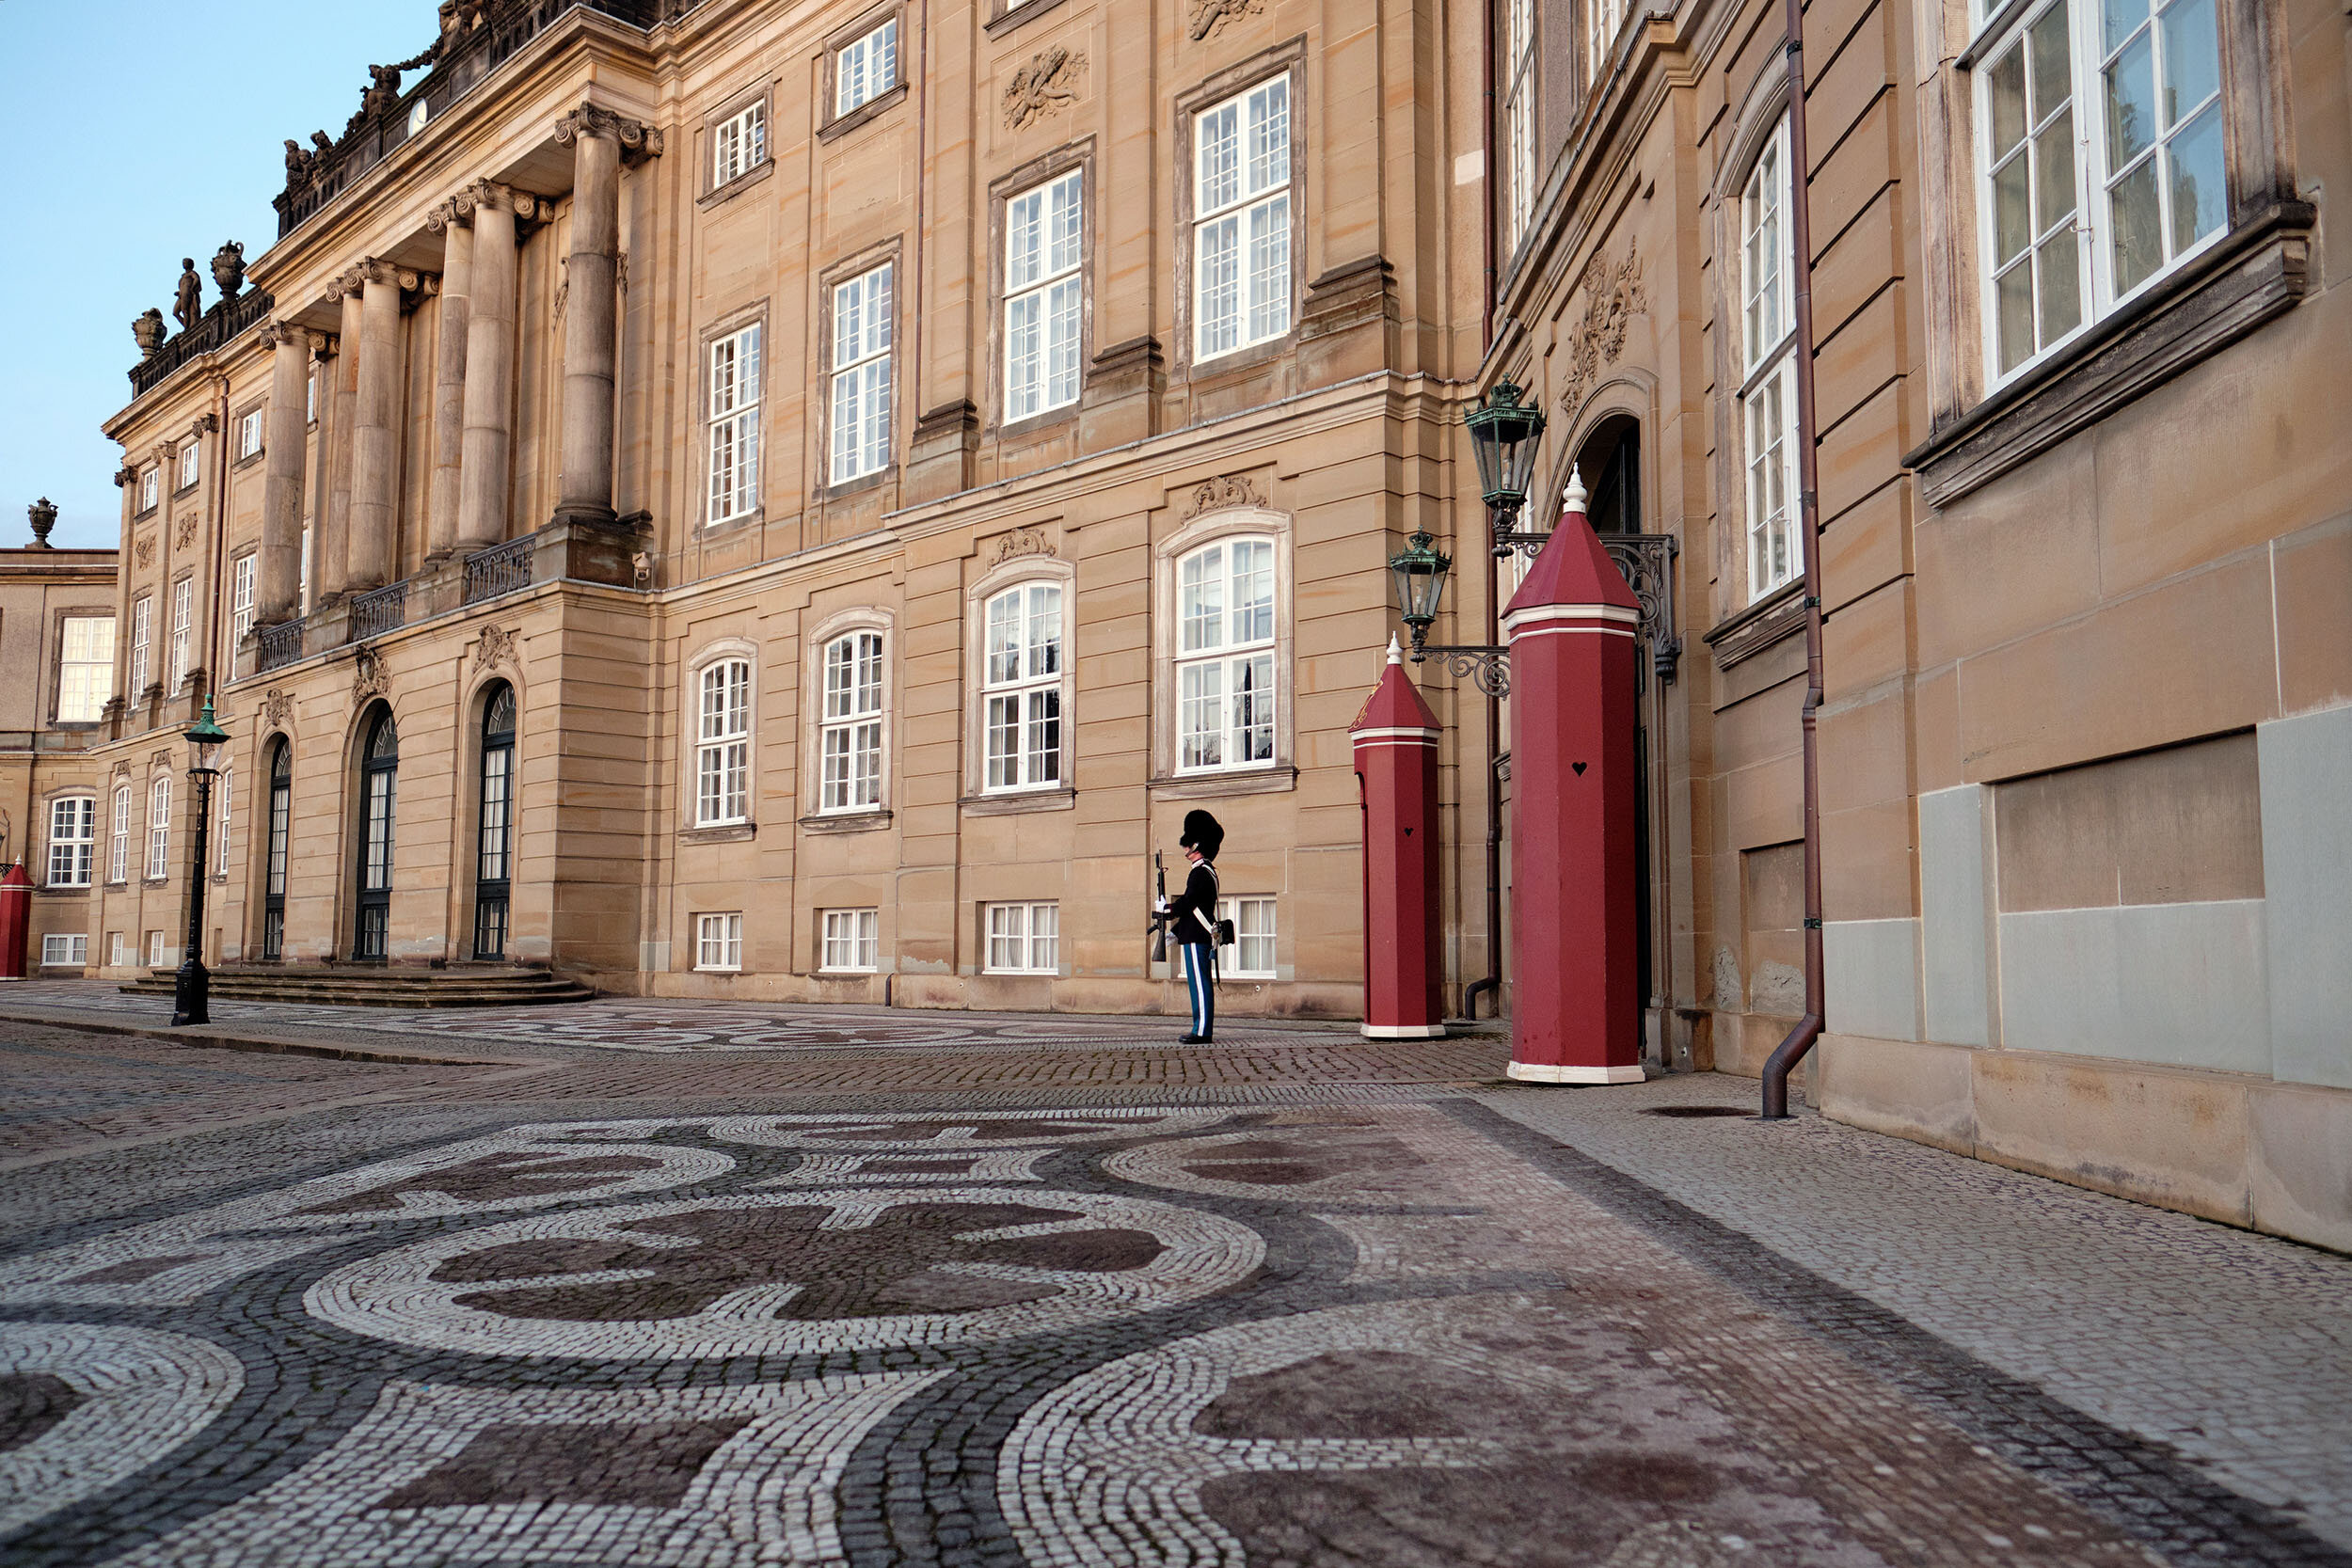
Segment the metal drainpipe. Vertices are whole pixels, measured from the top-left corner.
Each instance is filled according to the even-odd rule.
[[[1821,855],[1819,810],[1818,712],[1824,701],[1822,607],[1819,542],[1819,510],[1809,209],[1802,0],[1786,0],[1789,103],[1790,216],[1798,418],[1801,519],[1806,614],[1807,688],[1802,712],[1804,898],[1805,1013],[1768,1059],[1761,1076],[1761,1117],[1768,1121],[1788,1119],[1787,1078],[1819,1038],[1825,1025]]]
[[[1494,152],[1495,81],[1494,15],[1491,0],[1484,0],[1483,39],[1482,198],[1485,216],[1484,310],[1482,320],[1482,353],[1492,346],[1499,284],[1497,231],[1496,175]]]
[[[1461,1004],[1465,1018],[1476,1019],[1476,1000],[1481,990],[1491,992],[1499,1018],[1502,967],[1501,813],[1501,700],[1491,695],[1487,698],[1486,752],[1486,921],[1489,973],[1465,989]],[[1494,153],[1495,91],[1494,16],[1491,3],[1484,7],[1483,46],[1482,195],[1485,223],[1484,308],[1482,321],[1482,352],[1492,346],[1499,283],[1496,179]],[[1489,552],[1486,578],[1486,642],[1491,646],[1498,641],[1500,567]]]

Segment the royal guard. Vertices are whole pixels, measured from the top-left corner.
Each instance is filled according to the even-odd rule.
[[[1180,845],[1191,865],[1184,890],[1173,901],[1163,898],[1155,915],[1180,947],[1192,1006],[1192,1030],[1179,1038],[1183,1044],[1204,1044],[1213,1042],[1215,963],[1216,947],[1232,937],[1218,916],[1219,879],[1214,864],[1224,836],[1223,828],[1210,812],[1196,809],[1185,815]]]

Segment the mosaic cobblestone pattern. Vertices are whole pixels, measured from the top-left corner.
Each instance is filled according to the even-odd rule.
[[[514,1116],[401,1144],[441,1112],[374,1113],[373,1156],[311,1159],[124,1212],[14,1234],[0,1259],[0,1560],[14,1564],[739,1564],[1597,1565],[1618,1568],[1962,1564],[2352,1563],[2289,1518],[1934,1341],[1677,1203],[1463,1100],[1338,1103],[977,1105],[944,1095],[706,1115]],[[1877,1333],[1866,1354],[1836,1348],[1858,1328]]]

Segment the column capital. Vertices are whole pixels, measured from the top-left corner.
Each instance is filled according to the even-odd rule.
[[[518,220],[528,221],[539,215],[542,204],[538,198],[528,193],[500,182],[485,179],[469,182],[453,199],[453,204],[462,206],[464,217],[469,222],[476,209],[485,208],[512,213]]]
[[[293,323],[266,321],[257,330],[257,341],[265,348],[284,346],[309,351],[316,345],[318,339],[310,330]]]
[[[662,154],[664,135],[660,129],[595,103],[587,103],[557,119],[553,137],[560,145],[571,145],[583,135],[617,140],[624,161],[633,163]]]
[[[433,208],[425,216],[425,226],[429,232],[441,233],[453,227],[470,225],[476,204],[470,187],[467,187]]]
[[[219,426],[219,417],[215,411],[208,410],[195,418],[190,429],[190,437],[194,438],[218,432]]]

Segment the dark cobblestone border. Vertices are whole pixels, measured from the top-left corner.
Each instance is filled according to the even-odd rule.
[[[2217,1482],[2169,1447],[2119,1430],[1974,1357],[1899,1315],[1814,1273],[1763,1244],[1617,1170],[1474,1101],[1431,1096],[1434,1104],[1581,1195],[1655,1236],[1671,1248],[1928,1407],[2044,1484],[2082,1503],[2176,1562],[2291,1568],[2352,1568],[2352,1554],[2315,1536],[2287,1512],[2245,1497]]]

